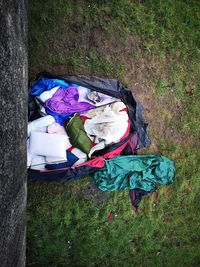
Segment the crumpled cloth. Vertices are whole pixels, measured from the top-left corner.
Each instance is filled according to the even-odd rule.
[[[57,86],[48,91],[44,91],[43,93],[36,97],[42,102],[43,103],[49,99],[53,97],[53,96],[57,91],[57,90],[61,87]]]
[[[41,94],[45,91],[48,91],[57,86],[64,88],[67,88],[69,86],[68,83],[63,80],[58,79],[54,79],[48,78],[43,77],[34,84],[31,88],[30,95],[35,96],[37,96]]]
[[[88,135],[96,136],[95,137],[95,143],[99,143],[100,141],[105,140],[105,144],[108,145],[108,144],[117,142],[125,133],[127,129],[128,125],[128,115],[126,111],[119,111],[118,109],[114,109],[113,106],[116,107],[113,105],[109,106],[109,105],[105,106],[103,110],[102,109],[102,108],[95,112],[94,110],[91,112],[86,114],[86,116],[89,116],[93,118],[85,120],[84,128]]]
[[[157,155],[146,155],[142,156],[121,156],[105,161],[105,166],[101,169],[93,174],[93,180],[100,190],[105,191],[111,191],[125,189],[141,189],[147,191],[151,191],[157,189],[154,187],[158,184],[165,185],[170,184],[174,181],[175,171],[174,162],[165,157]]]
[[[95,106],[91,104],[84,101],[79,101],[79,93],[76,86],[71,86],[66,90],[65,90],[61,88],[56,91],[52,97],[45,102],[45,107],[54,112],[57,114],[72,114],[76,112],[80,112],[79,113],[87,111],[90,109],[94,108]]]
[[[109,106],[111,110],[115,112],[116,113],[117,113],[125,109],[126,108],[125,104],[121,101],[115,101],[114,103],[103,105],[104,106],[99,106],[86,112],[84,115],[85,117],[89,118],[93,118],[97,116],[104,111],[106,106],[108,107]]]
[[[46,127],[50,125],[54,122],[55,122],[55,120],[51,115],[47,115],[47,116],[42,117],[28,123],[28,137],[29,137],[31,132],[33,131],[37,131],[46,132]]]

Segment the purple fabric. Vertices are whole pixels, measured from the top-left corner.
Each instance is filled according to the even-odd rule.
[[[57,114],[70,114],[74,113],[79,112],[79,113],[84,112],[93,108],[95,108],[95,105],[90,104],[86,102],[78,102],[79,96],[79,94],[76,86],[71,86],[67,89],[64,89],[64,90],[61,88],[57,90],[53,97],[47,100],[44,105],[45,105],[45,107],[54,112]]]
[[[132,189],[129,191],[129,195],[131,199],[132,205],[135,211],[136,209],[136,212],[139,206],[139,204],[143,196],[151,194],[154,192],[156,192],[156,188],[154,191],[154,189],[150,191],[146,191],[141,189]]]

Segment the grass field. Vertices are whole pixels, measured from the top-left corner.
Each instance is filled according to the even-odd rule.
[[[159,194],[154,197],[145,197],[142,201],[137,214],[133,216],[128,191],[118,191],[111,193],[102,193],[94,189],[88,177],[66,185],[28,182],[27,233],[27,266],[40,267],[76,266],[81,267],[88,266],[137,266],[141,267],[168,266],[200,266],[200,152],[200,125],[199,121],[200,107],[200,0],[150,0],[146,1],[116,0],[78,1],[66,0],[54,0],[42,1],[29,1],[29,78],[33,78],[38,72],[45,70],[57,74],[83,74],[117,78],[131,89],[144,106],[145,119],[149,124],[152,145],[149,149],[141,150],[141,154],[153,152],[163,154],[174,160],[176,167],[176,179],[173,185],[159,188]],[[114,219],[109,221],[108,216],[111,211]]]

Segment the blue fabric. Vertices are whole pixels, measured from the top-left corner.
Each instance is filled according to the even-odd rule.
[[[65,124],[65,121],[71,118],[72,116],[72,114],[57,114],[54,112],[47,108],[45,108],[46,113],[49,115],[53,116],[56,122],[60,124],[62,126],[66,125]]]
[[[35,83],[31,88],[30,95],[35,96],[39,95],[45,91],[48,91],[57,86],[59,86],[65,89],[68,88],[69,84],[64,81],[59,79],[54,79],[42,78]]]
[[[67,153],[67,162],[65,162],[54,164],[46,164],[46,166],[45,166],[48,170],[52,170],[57,169],[69,167],[74,166],[72,165],[76,164],[74,163],[80,159],[73,154],[74,153],[68,152]]]

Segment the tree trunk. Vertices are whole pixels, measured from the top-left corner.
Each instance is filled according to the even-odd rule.
[[[0,140],[1,144],[0,153],[0,266],[22,267],[25,266],[25,239],[26,191],[26,146],[27,112],[27,29],[26,0],[0,0]]]

